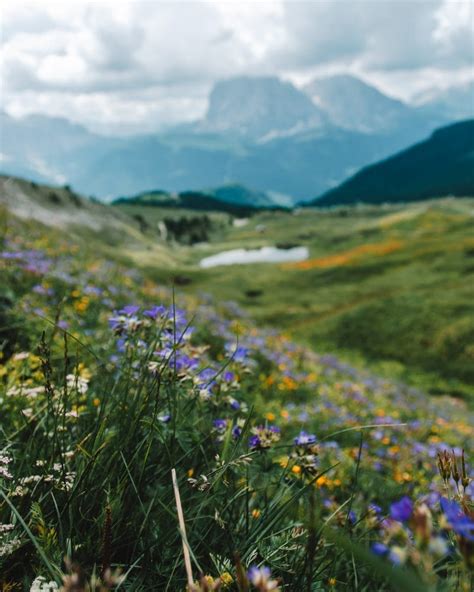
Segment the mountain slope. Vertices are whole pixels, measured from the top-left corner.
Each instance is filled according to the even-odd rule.
[[[78,183],[85,170],[103,155],[120,144],[120,140],[95,135],[82,126],[73,123],[66,119],[37,115],[31,115],[20,119],[11,117],[4,112],[0,112],[1,141],[0,148],[1,157],[0,162],[2,172],[17,176],[26,176],[34,181],[59,184],[73,184],[81,191],[88,191],[87,184]]]
[[[441,91],[435,90],[426,91],[414,98],[421,109],[427,110],[453,120],[458,120],[474,118],[474,80],[464,84],[452,87]]]
[[[94,234],[100,234],[103,239],[116,241],[124,238],[142,240],[137,228],[136,221],[119,211],[107,205],[99,203],[83,197],[72,191],[67,187],[59,187],[42,185],[19,178],[0,176],[0,206],[18,218],[36,221],[46,226],[61,229],[74,233],[75,229],[80,228],[83,233],[85,229]]]
[[[336,188],[331,190],[312,202],[312,205],[325,206],[347,204],[358,202],[376,203],[417,200],[448,195],[465,196],[474,196],[474,120],[468,120],[442,128],[434,132],[430,138],[381,162],[365,168]]]
[[[331,77],[316,79],[305,86],[305,90],[316,104],[328,115],[332,123],[343,128],[369,132],[374,132],[393,129],[400,125],[403,119],[411,117],[411,110],[409,106],[398,100],[388,97],[374,87],[353,76],[347,75],[337,75]]]

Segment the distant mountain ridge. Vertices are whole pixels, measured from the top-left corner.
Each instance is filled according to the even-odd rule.
[[[33,116],[18,120],[1,113],[0,169],[3,173],[24,176],[40,182],[72,185],[79,192],[110,200],[119,195],[132,195],[162,186],[167,192],[184,192],[190,187],[199,189],[232,184],[241,184],[264,193],[278,205],[290,205],[326,192],[363,167],[388,156],[425,137],[437,127],[447,122],[445,112],[438,114],[435,107],[411,107],[384,95],[366,83],[348,75],[313,81],[305,90],[273,77],[229,79],[216,84],[210,96],[208,113],[201,121],[176,127],[160,133],[121,138],[99,136],[64,119]]]
[[[226,212],[238,216],[247,215],[263,209],[273,209],[285,207],[277,203],[266,193],[252,190],[239,184],[229,184],[219,187],[201,191],[190,190],[178,193],[170,193],[160,190],[141,193],[135,196],[123,197],[114,200],[113,205],[134,205],[190,209],[200,211],[217,211]]]
[[[327,192],[312,202],[311,205],[322,206],[330,206],[351,204],[359,202],[370,203],[397,202],[405,202],[452,195],[463,197],[474,196],[474,119],[453,124],[437,130],[427,139],[387,159],[363,169],[337,187]]]
[[[389,97],[374,87],[351,75],[338,75],[324,78],[316,79],[305,86],[305,90],[313,100],[327,116],[334,125],[347,129],[370,133],[377,133],[397,130],[404,126],[418,127],[425,132],[427,123],[423,115],[402,101]]]

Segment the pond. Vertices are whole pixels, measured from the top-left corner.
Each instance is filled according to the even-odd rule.
[[[259,249],[237,249],[225,251],[219,253],[205,258],[200,261],[200,268],[208,268],[217,266],[242,264],[265,263],[291,262],[302,261],[309,257],[309,251],[307,247],[295,247],[286,249],[274,247],[263,247]]]

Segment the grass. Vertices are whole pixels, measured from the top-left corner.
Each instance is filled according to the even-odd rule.
[[[181,274],[189,278],[188,293],[209,292],[218,300],[235,300],[263,326],[271,325],[287,332],[296,340],[320,351],[331,352],[336,349],[350,361],[362,361],[365,366],[395,376],[435,394],[446,393],[472,400],[473,382],[474,307],[472,296],[472,284],[474,243],[472,237],[472,200],[448,199],[404,206],[359,207],[329,211],[304,210],[297,215],[280,212],[264,213],[252,217],[246,226],[239,228],[228,225],[220,226],[209,243],[181,249]],[[310,260],[299,264],[238,266],[196,270],[200,258],[222,251],[246,246],[252,248],[280,243],[306,245],[310,250]],[[162,279],[164,275],[154,269],[155,277]]]
[[[9,217],[3,226],[1,255],[0,394],[2,421],[0,432],[0,584],[4,590],[45,590],[49,581],[65,590],[186,590],[187,577],[171,472],[176,469],[196,590],[354,590],[360,592],[395,590],[420,591],[469,589],[472,542],[470,466],[472,443],[471,416],[467,405],[448,396],[433,397],[358,369],[333,356],[322,356],[273,329],[258,328],[248,316],[248,311],[311,342],[319,313],[334,323],[338,316],[363,310],[346,302],[357,286],[366,305],[369,282],[381,282],[381,270],[368,274],[366,265],[380,265],[378,253],[364,250],[352,276],[340,274],[340,267],[305,270],[263,266],[204,271],[194,268],[198,257],[245,239],[256,245],[265,241],[255,226],[266,223],[273,240],[310,232],[311,219],[264,213],[241,229],[230,228],[216,244],[175,250],[181,269],[148,264],[142,270],[132,263],[138,252],[135,245],[114,252],[106,241]],[[353,252],[369,228],[373,245],[390,239],[373,238],[381,216],[369,209],[355,223],[331,214],[320,220],[327,237],[305,239],[315,257],[329,257],[338,252]],[[176,273],[190,274],[192,283],[175,294],[166,285]],[[242,296],[242,291],[256,285],[264,287],[261,304]],[[463,229],[463,214],[444,221],[445,230]],[[336,275],[324,283],[325,293],[307,288],[330,272]],[[386,271],[395,286],[395,270],[407,264],[397,258]],[[448,233],[445,257],[457,253],[455,237]],[[384,339],[367,334],[366,340],[384,347]],[[402,219],[416,230],[426,222]],[[427,294],[434,291],[429,278],[422,279]],[[440,507],[441,495],[458,505]],[[215,293],[215,298],[197,294],[204,287]],[[247,311],[226,300],[243,300]],[[381,257],[403,257],[400,249]],[[466,470],[462,470],[462,448],[466,449]],[[457,267],[448,268],[455,283]],[[73,589],[71,577],[82,583]]]

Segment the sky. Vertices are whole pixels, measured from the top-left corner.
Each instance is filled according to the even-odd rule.
[[[474,0],[255,0],[246,2],[183,0],[110,0],[96,1],[4,0],[1,10],[1,57],[0,68],[2,108],[14,117],[34,113],[66,117],[99,133],[122,134],[152,131],[165,126],[202,117],[206,110],[209,92],[216,81],[234,76],[276,75],[301,87],[315,77],[352,72],[388,94],[409,101],[425,91],[461,83],[474,78]]]

